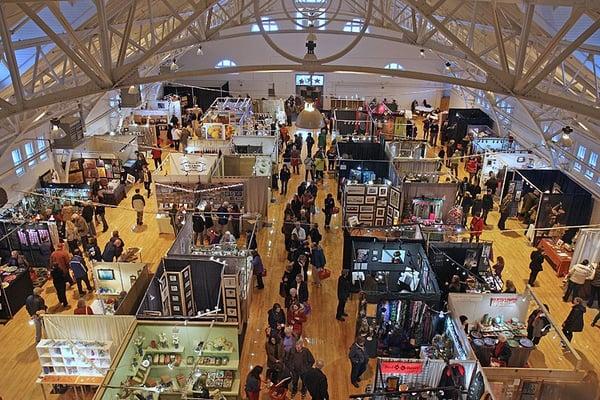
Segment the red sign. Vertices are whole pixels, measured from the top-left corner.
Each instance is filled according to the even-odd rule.
[[[381,372],[384,374],[418,374],[422,372],[423,364],[422,362],[410,362],[388,361],[382,361],[380,365]]]

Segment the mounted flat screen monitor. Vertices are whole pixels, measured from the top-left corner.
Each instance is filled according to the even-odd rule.
[[[99,280],[115,280],[115,275],[114,270],[110,269],[98,269],[97,271]]]
[[[389,249],[383,249],[382,252],[380,261],[381,263],[400,264],[404,263],[406,251],[405,250]]]

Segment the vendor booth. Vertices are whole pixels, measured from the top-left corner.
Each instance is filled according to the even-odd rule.
[[[344,185],[349,181],[360,184],[377,183],[393,183],[389,180],[391,165],[387,157],[383,143],[380,143],[377,138],[372,139],[364,137],[356,140],[341,140],[337,142],[338,166],[339,181],[338,182],[338,198],[341,198]]]
[[[153,172],[153,181],[156,187],[156,197],[159,211],[165,211],[171,209],[173,205],[182,206],[189,210],[193,210],[197,203],[196,190],[200,184],[206,184],[210,181],[210,177],[216,168],[218,156],[214,155],[188,155],[180,153],[170,153],[163,161],[159,169]]]
[[[334,109],[333,114],[333,130],[336,131],[339,136],[349,136],[353,135],[366,136],[372,136],[374,133],[374,128],[373,123],[368,112],[357,107],[352,109]]]
[[[187,146],[184,150],[185,153],[192,154],[197,154],[201,155],[208,154],[214,155],[225,154],[232,154],[232,146],[230,140],[215,139],[193,138],[189,138],[187,144]]]
[[[92,271],[97,300],[92,304],[92,308],[95,314],[135,315],[144,293],[152,278],[152,275],[145,263],[137,262],[92,262]]]
[[[441,220],[447,223],[456,219],[451,215],[456,202],[457,184],[453,183],[404,182],[400,186],[402,197],[400,208],[401,212],[401,220],[405,223],[430,223],[434,221],[440,222]]]
[[[130,397],[156,400],[190,398],[209,398],[208,393],[218,389],[226,399],[238,399],[241,381],[239,369],[240,347],[235,324],[191,322],[186,323],[180,322],[137,321],[128,334],[114,359],[112,366],[94,399],[101,400],[126,399]]]
[[[241,334],[248,316],[252,277],[249,252],[235,244],[223,244],[207,246],[196,246],[192,244],[192,223],[185,223],[176,240],[159,267],[151,283],[137,312],[138,319],[175,319],[180,318],[203,319],[197,316],[207,310],[212,310],[206,318],[222,321],[233,322],[238,326]]]
[[[134,317],[130,316],[80,315],[47,314],[43,316],[44,328],[44,338],[37,344],[36,348],[41,368],[41,373],[36,382],[40,387],[45,400],[47,397],[45,385],[54,386],[52,393],[63,393],[71,388],[74,392],[75,398],[80,398],[79,391],[84,396],[84,387],[100,387],[105,375],[109,372],[113,358],[119,346],[127,334],[134,321]]]
[[[544,169],[540,170],[521,169],[508,172],[503,190],[503,197],[510,195],[512,199],[510,216],[519,215],[527,225],[533,224],[536,230],[528,233],[528,237],[536,246],[542,238],[552,238],[566,242],[570,242],[579,229],[555,229],[567,226],[587,225],[590,220],[594,202],[590,193],[577,183],[559,170]]]
[[[278,139],[276,137],[268,136],[233,136],[232,141],[233,151],[237,154],[252,154],[270,156],[273,162],[276,163],[278,159],[278,148],[277,143]]]
[[[256,116],[258,114],[266,114],[278,125],[286,122],[286,118],[284,100],[282,99],[266,99],[252,99],[252,104],[253,116]]]
[[[27,298],[33,291],[33,284],[31,279],[29,270],[12,266],[4,265],[0,267],[0,322],[3,323],[13,318],[16,313],[24,306]]]
[[[24,256],[31,266],[47,267],[49,264],[49,258],[53,249],[59,242],[59,235],[56,223],[53,221],[34,221],[30,222],[13,218],[0,220],[0,256],[1,260],[5,262],[9,259],[12,251],[17,250]]]
[[[509,170],[520,169],[546,169],[550,167],[547,161],[530,152],[525,151],[508,153],[504,152],[486,152],[483,156],[483,164],[481,172],[480,186],[485,193],[486,188],[485,184],[491,171],[497,177],[499,189],[503,187],[503,183]],[[498,190],[496,194],[500,191]]]

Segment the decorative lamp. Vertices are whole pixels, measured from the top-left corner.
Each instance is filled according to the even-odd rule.
[[[304,109],[300,113],[297,118],[296,123],[296,127],[303,129],[314,130],[320,129],[323,123],[323,118],[321,113],[315,108],[312,100],[307,99],[305,102]]]

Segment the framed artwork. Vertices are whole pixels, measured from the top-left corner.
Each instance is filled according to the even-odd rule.
[[[173,311],[179,312],[180,311],[180,307],[178,305],[174,305],[173,307]]]
[[[392,219],[389,215],[386,219],[386,224],[387,226],[391,226],[393,221],[392,220]]]
[[[377,195],[378,193],[378,187],[376,186],[367,186],[367,190],[366,191],[367,195]]]
[[[400,192],[396,189],[392,188],[391,190],[390,197],[390,205],[395,208],[398,209],[400,205]]]
[[[376,196],[366,196],[365,199],[365,204],[372,204],[372,205],[376,204]]]
[[[349,213],[358,213],[359,211],[359,206],[357,205],[348,205],[346,208],[346,212]]]
[[[228,308],[227,311],[227,315],[230,316],[237,317],[237,308]]]
[[[362,196],[347,196],[346,199],[346,203],[349,204],[364,204],[365,202],[365,198]]]
[[[377,206],[380,207],[386,207],[388,203],[387,198],[380,198],[378,199],[377,200]]]
[[[226,306],[229,307],[237,307],[237,303],[236,299],[226,299]]]
[[[376,216],[377,218],[381,218],[385,217],[385,213],[386,209],[384,208],[377,208],[376,211]]]
[[[379,190],[378,195],[381,197],[387,197],[388,193],[388,187],[386,186],[381,186],[383,187],[379,187]]]
[[[378,218],[376,219],[375,220],[375,226],[383,226],[384,224],[384,219],[382,218]]]
[[[170,288],[171,291],[174,292],[178,292],[179,290],[178,286],[171,285]]]
[[[393,215],[394,218],[400,218],[400,215],[399,210],[394,210]]]
[[[179,302],[179,296],[172,296],[172,301],[177,302]]]
[[[169,281],[173,282],[177,282],[177,276],[175,275],[169,275]]]
[[[373,219],[373,215],[371,214],[362,214],[359,216],[359,220],[362,221],[372,221]]]
[[[363,213],[373,213],[374,209],[374,207],[372,206],[360,206],[360,212]]]
[[[223,278],[223,286],[226,288],[235,288],[236,286],[236,279],[234,278]],[[234,295],[235,297],[235,294]]]
[[[388,206],[387,209],[387,216],[391,218],[393,215],[393,208]]]
[[[225,296],[227,297],[231,297],[235,298],[236,297],[236,293],[235,289],[225,289]]]
[[[361,185],[350,185],[346,186],[346,194],[351,195],[364,195],[365,191],[365,186]]]

